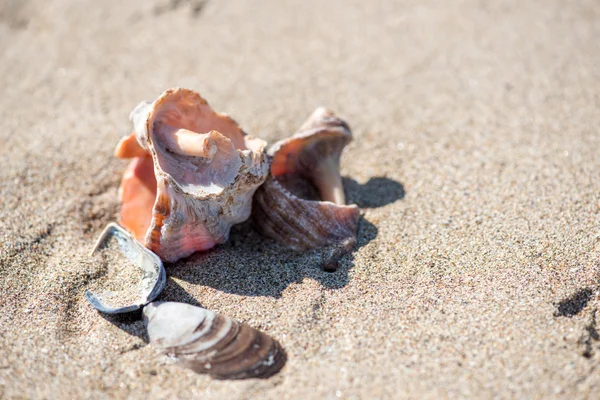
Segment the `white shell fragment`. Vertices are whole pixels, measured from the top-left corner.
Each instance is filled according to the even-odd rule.
[[[154,300],[164,288],[166,283],[166,273],[160,258],[137,241],[125,230],[115,223],[111,223],[105,228],[90,255],[97,256],[103,253],[110,256],[102,259],[106,264],[105,268],[110,272],[124,267],[127,262],[139,267],[141,271],[139,283],[132,285],[125,284],[118,290],[107,286],[98,292],[86,291],[86,297],[92,306],[103,313],[110,314],[126,313],[138,310],[146,304]]]
[[[266,378],[278,372],[286,362],[286,355],[279,343],[268,335],[249,326],[227,317],[202,308],[175,302],[153,302],[144,307],[143,316],[150,343],[164,353],[175,358],[185,366],[199,373],[206,373],[216,378],[221,379]]]

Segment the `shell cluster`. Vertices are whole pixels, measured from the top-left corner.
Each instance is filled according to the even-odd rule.
[[[293,136],[276,143],[265,153],[266,142],[247,135],[235,121],[225,114],[215,112],[199,94],[191,90],[176,88],[165,91],[155,102],[142,102],[130,114],[134,132],[120,140],[114,154],[120,158],[133,158],[123,176],[120,189],[121,205],[120,223],[164,261],[174,262],[195,252],[206,250],[227,240],[231,226],[244,221],[253,213],[255,222],[262,233],[299,252],[326,247],[327,253],[323,263],[325,269],[335,270],[339,259],[355,247],[360,209],[355,205],[346,205],[340,172],[340,154],[353,137],[347,123],[325,108],[318,108]]]
[[[113,272],[130,267],[141,270],[140,278],[124,289],[131,303],[115,304],[111,290],[88,291],[85,296],[98,311],[110,314],[130,312],[143,308],[143,316],[150,344],[192,370],[221,379],[266,378],[279,371],[286,362],[286,354],[278,342],[266,334],[230,318],[199,307],[173,302],[153,302],[165,286],[166,276],[162,261],[173,262],[226,241],[232,225],[245,221],[251,215],[260,231],[289,248],[299,252],[320,248],[325,249],[324,269],[335,270],[339,259],[356,245],[359,211],[357,205],[346,205],[340,172],[340,154],[352,138],[351,130],[344,121],[325,108],[318,108],[293,136],[276,143],[266,152],[266,141],[248,136],[235,121],[225,114],[215,112],[198,93],[187,89],[175,88],[166,91],[153,102],[142,102],[132,112],[133,133],[122,138],[114,150],[117,157],[131,160],[122,178],[120,189],[121,210],[119,222],[125,229],[111,223],[102,234],[92,253],[111,251],[124,257],[108,266]]]
[[[265,333],[230,318],[206,309],[176,302],[152,302],[164,289],[166,281],[166,274],[160,258],[143,246],[117,224],[109,224],[102,234],[91,254],[107,251],[112,255],[116,254],[126,257],[107,267],[115,269],[122,268],[125,259],[142,270],[143,275],[140,282],[124,289],[137,295],[138,300],[132,304],[114,305],[114,293],[108,290],[97,293],[86,291],[86,297],[92,306],[103,313],[110,314],[128,313],[143,308],[143,317],[150,344],[178,361],[185,367],[199,373],[205,373],[220,379],[266,378],[278,372],[283,366],[287,359],[285,352],[277,341]]]

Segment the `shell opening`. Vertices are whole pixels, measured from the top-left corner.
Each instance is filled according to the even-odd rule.
[[[332,202],[339,205],[345,205],[345,196],[339,169],[339,159],[335,158],[329,158],[322,161],[314,171],[312,177],[319,190],[322,200]]]
[[[289,176],[301,176],[315,185],[319,192],[319,200],[332,202],[339,205],[346,205],[345,197],[340,174],[340,155],[344,148],[351,140],[351,132],[347,124],[330,111],[321,107],[316,110],[304,124],[297,133],[290,138],[278,143],[270,150],[273,157],[271,171],[274,177],[292,193],[297,194],[296,187],[287,185],[293,180]]]
[[[248,150],[260,152],[264,146],[263,140],[250,138],[231,118],[224,114],[216,113],[197,93],[182,89],[178,89],[169,92],[158,100],[147,121],[153,121],[148,129],[157,156],[156,158],[162,170],[173,178],[185,192],[196,195],[217,194],[233,183],[242,165],[241,152]]]
[[[268,173],[268,163],[264,153],[265,141],[247,135],[236,122],[224,114],[216,113],[199,94],[191,90],[176,88],[165,91],[155,102],[141,102],[130,115],[134,128],[134,134],[122,139],[115,150],[115,156],[122,158],[134,158],[124,175],[120,189],[121,209],[120,222],[141,241],[164,260],[172,262],[198,251],[202,251],[227,240],[231,226],[247,219],[250,214],[252,196],[257,187],[263,183]]]

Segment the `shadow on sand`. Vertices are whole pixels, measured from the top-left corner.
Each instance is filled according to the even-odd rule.
[[[253,226],[252,220],[233,228],[228,242],[210,251],[196,254],[173,265],[166,265],[169,276],[167,283],[158,300],[163,301],[174,301],[202,307],[200,303],[171,277],[182,279],[194,284],[204,285],[229,293],[250,296],[268,296],[279,298],[284,290],[292,283],[301,281],[307,277],[314,279],[328,289],[337,289],[345,286],[348,282],[348,274],[353,265],[354,254],[350,254],[343,257],[334,273],[327,272],[321,269],[322,258],[319,250],[298,254],[257,233]],[[372,178],[367,183],[362,185],[351,179],[343,178],[349,203],[356,203],[362,208],[372,208],[384,206],[404,197],[404,189],[402,184],[387,178]],[[148,344],[148,339],[141,310],[133,313],[117,315],[108,315],[99,313],[104,319],[131,335],[139,337]],[[362,217],[359,222],[357,242],[355,251],[375,239],[378,233],[377,227]],[[284,349],[281,349],[280,361],[274,369],[260,378],[266,378],[278,372],[288,359]],[[124,351],[137,350],[144,345],[136,344]],[[228,377],[217,377],[222,380]]]
[[[377,208],[382,207],[404,198],[405,194],[404,186],[400,182],[384,177],[372,177],[365,184],[361,184],[350,178],[343,178],[343,183],[349,204],[357,204],[361,209],[368,208]]]
[[[268,296],[277,298],[281,297],[282,293],[291,283],[300,282],[305,278],[311,278],[319,282],[328,289],[337,289],[345,286],[348,282],[348,274],[353,265],[353,254],[347,255],[340,260],[339,267],[334,273],[327,272],[319,268],[322,262],[320,250],[315,250],[301,254],[290,250],[270,239],[264,237],[255,230],[251,221],[233,227],[229,241],[208,252],[197,253],[186,259],[166,267],[170,276],[195,284],[207,286],[229,293],[248,296]],[[361,185],[350,178],[344,178],[344,184],[349,203],[356,203],[362,208],[374,208],[387,205],[404,197],[404,189],[402,184],[388,178],[376,177]],[[378,228],[361,216],[359,223],[357,243],[355,251],[377,238]],[[163,293],[168,296],[172,287],[168,285]]]
[[[162,323],[160,318],[153,320],[154,332],[164,332],[166,328],[183,335],[177,337],[174,345],[173,336],[169,338],[171,345],[166,352],[173,355],[184,366],[195,372],[209,375],[216,379],[225,380],[232,380],[254,378],[266,379],[278,373],[287,361],[287,353],[278,341],[266,333],[223,316],[214,319],[206,317],[178,318],[165,323],[164,313]],[[139,310],[131,313],[112,315],[99,313],[104,319],[130,335],[141,338],[146,344],[136,343],[120,350],[120,354],[140,349],[150,342],[142,317],[143,311]],[[161,294],[159,301],[178,302],[203,307],[170,277],[167,284],[168,294]],[[194,332],[194,341],[190,342],[189,332]],[[153,343],[160,349],[160,338]],[[194,351],[190,352],[190,343],[194,344]],[[178,321],[184,324],[177,329]],[[227,329],[227,333],[223,336],[223,329]]]
[[[144,324],[142,318],[142,310],[121,314],[105,314],[98,311],[98,315],[117,327],[130,335],[140,337],[145,343],[149,342]]]

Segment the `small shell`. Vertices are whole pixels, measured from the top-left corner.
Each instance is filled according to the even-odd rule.
[[[278,342],[266,334],[227,317],[202,308],[175,302],[154,302],[144,307],[143,316],[150,343],[164,353],[175,358],[185,366],[199,373],[207,373],[216,378],[225,379],[266,378],[278,372],[286,362],[286,355]]]
[[[119,258],[116,265],[109,263],[105,267],[109,270],[123,268],[125,263],[130,263],[138,267],[141,271],[141,279],[137,285],[129,286],[118,292],[107,290],[97,293],[86,291],[86,297],[93,307],[104,313],[111,314],[125,313],[138,310],[146,304],[154,300],[162,291],[166,283],[166,274],[161,259],[138,242],[126,231],[116,224],[112,223],[105,228],[90,255],[94,256],[103,253],[109,255],[110,259]],[[129,298],[138,298],[131,304],[117,304],[121,296]]]
[[[345,254],[351,251],[355,244],[359,217],[359,208],[355,205],[345,205],[345,198],[339,171],[340,156],[343,149],[351,139],[351,131],[346,123],[324,108],[318,108],[296,134],[289,138],[276,143],[268,152],[272,157],[271,172],[265,183],[256,193],[253,208],[254,221],[264,234],[277,240],[292,249],[300,252],[326,246],[331,247],[331,251],[324,260],[324,267],[328,270],[335,270],[339,259]],[[310,197],[310,185],[315,185],[319,193],[316,200],[302,197]]]
[[[216,113],[199,94],[190,90],[177,88],[166,91],[153,103],[142,102],[130,115],[135,132],[118,143],[115,153],[120,158],[136,157],[124,175],[121,186],[121,198],[122,202],[121,223],[149,248],[166,261],[172,262],[198,251],[206,250],[227,240],[231,226],[246,220],[250,216],[252,197],[255,191],[264,181],[268,173],[268,163],[264,152],[265,142],[248,136],[228,115]]]

